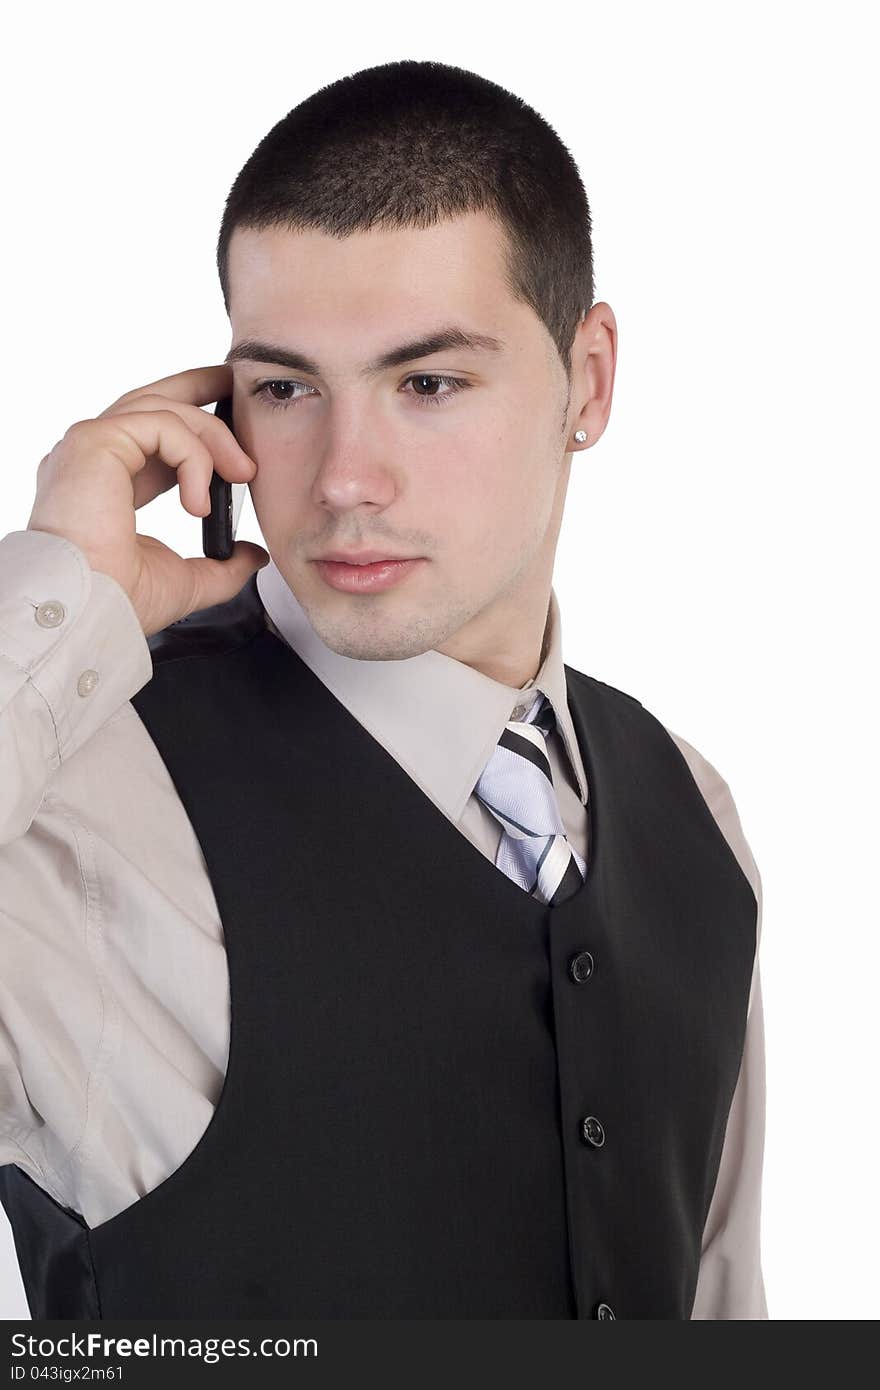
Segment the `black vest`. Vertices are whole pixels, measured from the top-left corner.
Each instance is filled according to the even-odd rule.
[[[196,613],[149,639],[155,674],[132,701],[169,771],[201,846],[223,926],[231,994],[231,1052],[222,1091],[206,1130],[179,1168],[127,1208],[92,1229],[13,1164],[0,1169],[0,1198],[10,1220],[30,1311],[36,1318],[690,1318],[702,1239],[742,1055],[756,937],[756,897],[670,734],[636,699],[566,665],[568,700],[588,779],[591,829],[587,880],[575,895],[552,909],[522,891],[463,835],[287,645],[268,629],[253,575],[233,601]]]

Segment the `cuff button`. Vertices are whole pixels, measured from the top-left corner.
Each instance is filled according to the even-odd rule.
[[[40,626],[52,628],[59,626],[65,620],[66,612],[65,607],[61,602],[50,600],[39,604],[35,610],[35,620]]]
[[[80,696],[86,696],[92,692],[98,684],[99,678],[98,672],[93,669],[89,669],[81,673],[77,683],[77,691]]]

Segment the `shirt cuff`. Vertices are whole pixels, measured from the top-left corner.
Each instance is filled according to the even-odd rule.
[[[83,551],[68,539],[49,532],[22,530],[9,533],[0,542],[0,710],[6,707],[27,681],[43,697],[54,727],[54,767],[71,757],[116,711],[151,679],[153,673],[151,651],[133,606],[123,587],[109,575],[92,570]]]

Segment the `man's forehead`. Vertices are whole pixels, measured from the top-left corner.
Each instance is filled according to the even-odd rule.
[[[339,239],[311,227],[305,230],[236,228],[230,244],[229,309],[234,341],[227,360],[258,361],[321,376],[340,355],[340,344],[358,343],[353,357],[364,377],[436,352],[472,353],[475,370],[533,357],[542,350],[554,366],[554,344],[531,306],[513,294],[508,278],[503,239],[497,221],[483,214],[469,214],[424,228],[391,229],[376,227]]]
[[[249,283],[282,276],[305,281],[316,275],[343,276],[353,280],[360,276],[382,275],[386,280],[403,280],[413,287],[419,279],[452,282],[463,279],[485,280],[488,276],[503,283],[506,241],[499,225],[485,214],[477,213],[446,220],[424,227],[385,227],[377,225],[339,237],[317,228],[294,229],[276,226],[259,229],[247,227],[236,228],[229,243],[229,279],[244,277]]]

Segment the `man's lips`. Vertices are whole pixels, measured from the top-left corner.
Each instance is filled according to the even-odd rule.
[[[334,550],[313,558],[320,560],[338,562],[357,565],[370,564],[381,561],[398,561],[419,558],[401,555],[397,555],[377,550],[350,551],[340,550]]]
[[[359,562],[341,561],[322,557],[315,560],[316,568],[324,581],[331,587],[345,592],[354,593],[378,592],[390,588],[416,569],[423,561],[425,557],[388,558],[384,557],[370,562]]]

